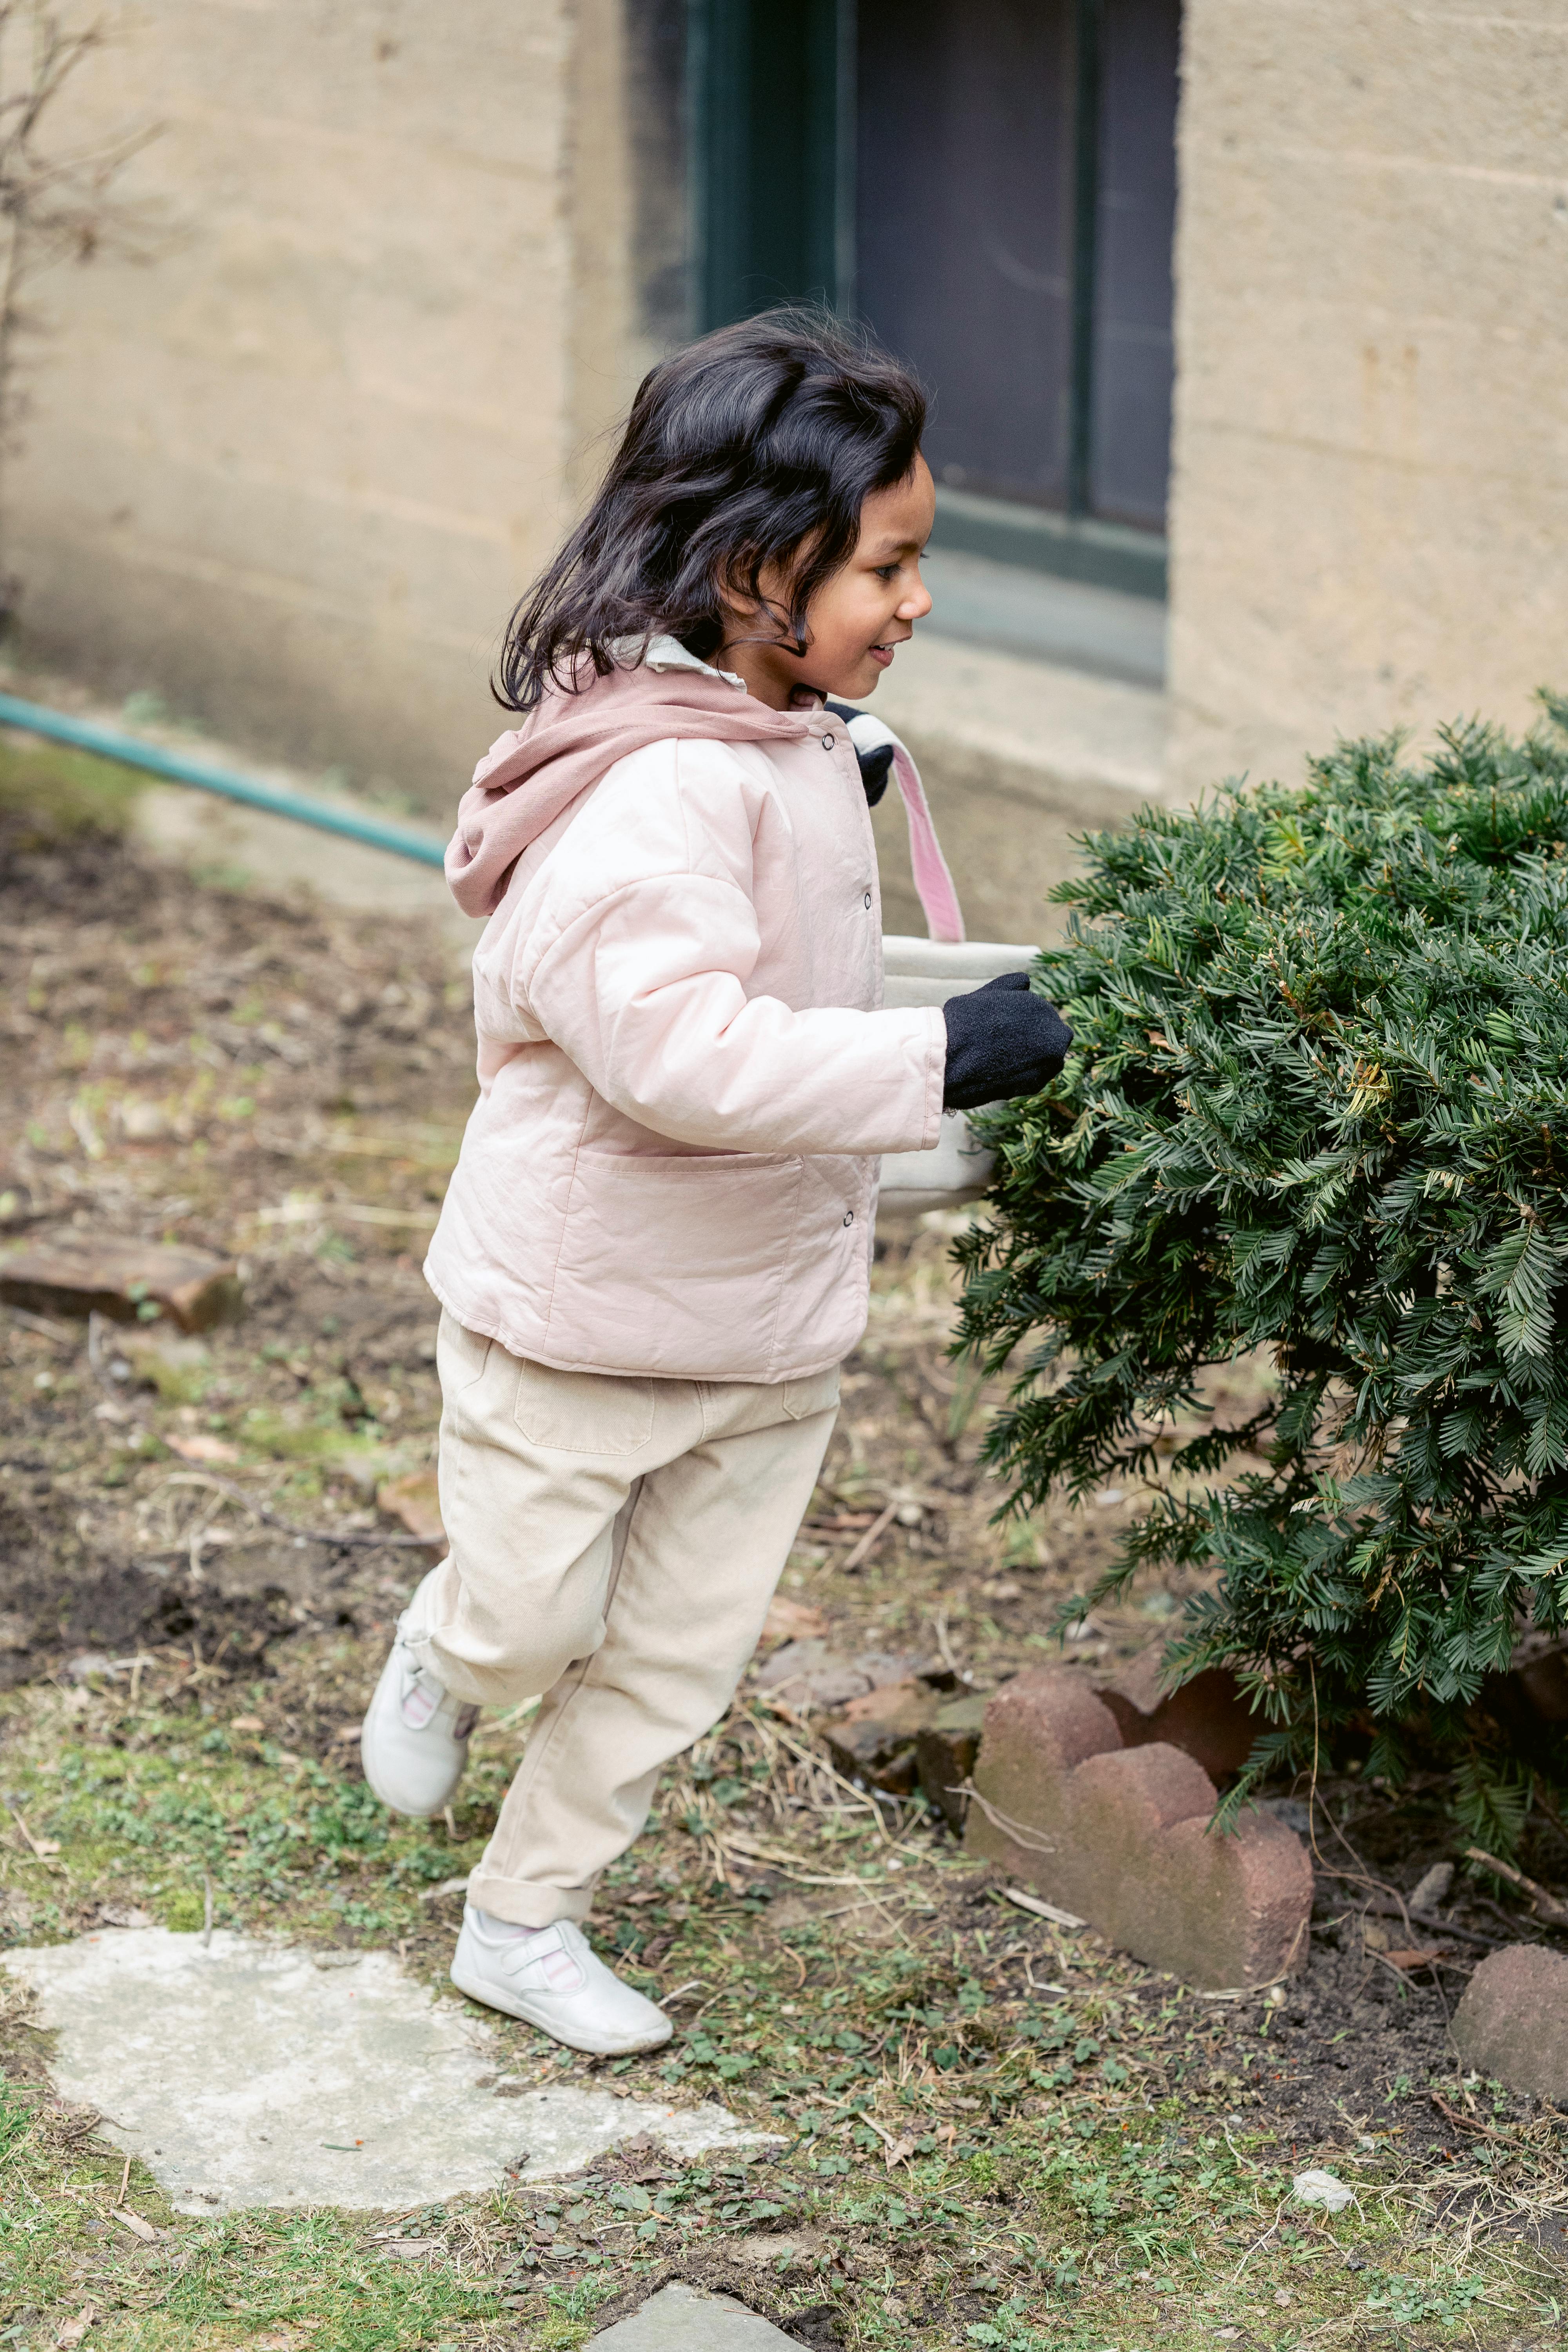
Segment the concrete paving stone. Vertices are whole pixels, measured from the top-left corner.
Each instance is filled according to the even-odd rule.
[[[772,1690],[795,1707],[840,1707],[874,1691],[906,1681],[922,1663],[920,1659],[871,1652],[851,1658],[838,1652],[825,1639],[792,1640],[774,1652],[754,1673],[756,1687]]]
[[[704,2294],[677,2281],[664,2287],[631,2316],[616,2322],[589,2341],[604,2352],[769,2352],[769,2347],[785,2347],[784,2352],[799,2352],[798,2341],[730,2297]]]
[[[421,1987],[388,1952],[313,1953],[216,1930],[211,1938],[151,1928],[96,1933],[64,1945],[8,1950],[0,1960],[38,1993],[37,2022],[59,2036],[52,2077],[61,2096],[100,2109],[104,2137],[145,2163],[176,2210],[200,2216],[251,2207],[335,2206],[384,2210],[574,2172],[610,2147],[647,2133],[680,2156],[771,2143],[714,2104],[682,2109],[566,2083],[532,2089],[496,2078],[503,2059],[491,2029],[475,2010]]]
[[[1568,1956],[1543,1945],[1519,1944],[1493,1952],[1478,1965],[1455,2011],[1451,2030],[1454,2042],[1464,2063],[1517,2092],[1533,2094],[1558,2103],[1568,2101]]]

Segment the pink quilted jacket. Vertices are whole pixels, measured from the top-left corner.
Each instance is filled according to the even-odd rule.
[[[881,1011],[881,919],[873,838],[855,751],[842,721],[820,711],[777,713],[668,640],[655,640],[647,663],[547,700],[480,762],[447,858],[458,903],[489,919],[473,960],[480,1088],[425,1269],[438,1299],[465,1326],[524,1357],[565,1370],[783,1382],[831,1367],[850,1350],[865,1326],[879,1154],[930,1148],[939,1139],[946,1034],[939,1010]]]

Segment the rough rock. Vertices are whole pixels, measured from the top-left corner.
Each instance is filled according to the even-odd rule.
[[[1216,1797],[1214,1783],[1194,1759],[1165,1741],[1124,1748],[1113,1714],[1083,1675],[1070,1667],[1025,1673],[995,1695],[986,1710],[964,1840],[974,1853],[1001,1862],[1046,1898],[1080,1916],[1132,1955],[1208,1989],[1266,1983],[1305,1967],[1312,1887],[1310,1860],[1299,1836],[1270,1816],[1249,1812],[1233,1835],[1209,1832]]]
[[[980,1694],[967,1694],[942,1702],[931,1724],[918,1732],[915,1746],[918,1782],[928,1802],[939,1809],[955,1832],[962,1830],[969,1803],[963,1786],[974,1769],[987,1700]]]
[[[84,1318],[95,1311],[113,1320],[132,1323],[152,1318],[142,1309],[162,1313],[185,1331],[199,1331],[238,1318],[244,1302],[237,1265],[199,1251],[132,1241],[61,1239],[19,1246],[0,1261],[0,1301],[39,1313]]]
[[[871,1689],[848,1702],[838,1715],[821,1725],[819,1732],[839,1772],[892,1794],[906,1796],[913,1792],[917,1778],[916,1738],[940,1705],[931,1688],[910,1677]]]
[[[872,1690],[910,1678],[919,1661],[871,1652],[850,1659],[820,1638],[788,1641],[754,1673],[755,1687],[772,1692],[792,1708],[840,1707]]]
[[[1488,1956],[1476,1969],[1454,2014],[1450,2032],[1466,2064],[1519,2092],[1537,2095],[1558,2103],[1568,2102],[1568,1955],[1542,1945],[1512,1945]]]
[[[1163,1649],[1158,1645],[1147,1651],[1108,1681],[1097,1684],[1097,1692],[1116,1720],[1123,1746],[1129,1748],[1163,1741],[1189,1754],[1215,1780],[1225,1780],[1241,1769],[1259,1728],[1234,1675],[1224,1668],[1207,1668],[1173,1693],[1161,1690]]]

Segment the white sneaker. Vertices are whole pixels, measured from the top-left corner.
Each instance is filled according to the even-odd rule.
[[[361,1752],[365,1779],[382,1802],[401,1814],[421,1819],[439,1813],[451,1801],[466,1768],[468,1738],[479,1709],[458,1702],[417,1660],[403,1637],[403,1619],[362,1726]]]
[[[517,1927],[467,1906],[450,1974],[452,1982],[470,1998],[534,2025],[567,2046],[594,2054],[620,2054],[656,2048],[669,2039],[674,2028],[661,2009],[623,1982],[594,1953],[579,1927],[565,1920],[538,1931]]]

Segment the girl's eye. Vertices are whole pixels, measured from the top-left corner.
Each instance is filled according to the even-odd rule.
[[[876,568],[876,576],[889,583],[897,578],[901,568],[898,563],[893,563]]]

